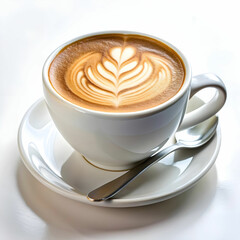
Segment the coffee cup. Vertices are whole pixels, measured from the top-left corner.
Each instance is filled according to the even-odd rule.
[[[226,100],[226,89],[221,79],[213,74],[204,74],[192,77],[190,65],[183,53],[174,46],[166,41],[146,34],[124,31],[120,32],[102,32],[90,34],[76,38],[63,44],[50,54],[43,67],[43,87],[45,99],[49,112],[55,125],[66,141],[88,161],[95,166],[109,170],[123,170],[132,168],[138,163],[158,151],[177,130],[181,130],[195,125],[211,117],[221,109]],[[201,90],[208,87],[217,89],[214,96],[202,106],[189,113],[186,113],[187,103],[192,96]]]

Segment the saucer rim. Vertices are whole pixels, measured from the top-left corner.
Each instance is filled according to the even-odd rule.
[[[186,182],[174,191],[169,192],[161,195],[157,194],[144,197],[132,198],[128,199],[114,198],[106,201],[98,202],[94,202],[87,199],[87,195],[75,192],[71,192],[67,190],[61,188],[48,181],[37,172],[28,161],[28,158],[24,150],[22,143],[22,133],[24,129],[24,125],[26,121],[32,112],[38,105],[43,104],[47,104],[43,98],[40,98],[30,106],[24,115],[21,122],[19,126],[17,138],[19,152],[21,157],[21,159],[25,166],[29,171],[37,180],[50,189],[55,192],[65,197],[84,203],[96,206],[121,208],[126,207],[134,207],[148,205],[164,201],[174,197],[188,190],[194,186],[203,176],[205,176],[214,164],[217,158],[218,154],[220,150],[221,142],[221,136],[220,123],[217,128],[216,135],[216,145],[213,153],[210,158],[205,167],[201,169],[197,175],[193,178]]]

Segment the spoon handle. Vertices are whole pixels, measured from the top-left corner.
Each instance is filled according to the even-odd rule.
[[[174,151],[180,148],[182,148],[182,145],[178,143],[175,144],[168,147],[156,154],[146,159],[146,160],[135,167],[131,169],[124,174],[117,178],[111,181],[92,191],[88,194],[88,199],[92,201],[101,201],[106,200],[112,197],[125,187],[125,186],[133,180],[139,175],[151,166],[162,159],[169,154]]]

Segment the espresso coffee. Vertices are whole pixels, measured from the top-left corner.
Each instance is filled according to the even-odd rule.
[[[175,51],[163,43],[149,37],[131,34],[103,34],[85,38],[77,41],[67,46],[59,52],[52,62],[49,68],[49,76],[50,82],[57,93],[67,100],[84,108],[98,111],[109,112],[133,112],[151,108],[159,105],[165,102],[174,96],[181,88],[183,84],[185,75],[185,69],[182,60]]]

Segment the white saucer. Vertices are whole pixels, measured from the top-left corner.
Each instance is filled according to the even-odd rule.
[[[19,149],[23,162],[30,172],[42,183],[53,190],[69,198],[85,203],[97,206],[114,207],[130,207],[139,206],[156,203],[173,197],[189,189],[203,177],[207,173],[214,163],[219,151],[221,138],[220,131],[220,127],[218,127],[217,132],[213,138],[208,144],[201,148],[196,150],[180,150],[171,154],[159,163],[153,166],[126,187],[126,188],[116,195],[114,199],[103,202],[92,202],[87,199],[87,195],[90,191],[122,174],[124,172],[112,172],[99,169],[86,162],[82,156],[71,148],[56,129],[50,117],[44,100],[42,98],[32,105],[25,115],[19,128],[18,141]],[[192,100],[193,105],[196,100]]]

